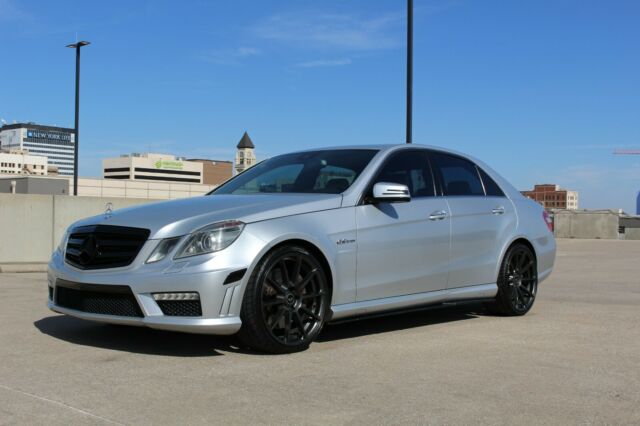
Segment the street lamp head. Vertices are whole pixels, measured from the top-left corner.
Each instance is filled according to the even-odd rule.
[[[67,45],[66,47],[71,48],[77,48],[88,45],[91,43],[87,41],[78,41],[80,42],[75,42],[77,43]]]

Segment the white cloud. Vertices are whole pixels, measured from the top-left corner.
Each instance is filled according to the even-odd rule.
[[[640,182],[640,162],[633,164],[626,164],[620,167],[607,167],[589,164],[577,165],[570,166],[559,172],[554,178],[556,182],[563,182],[563,184],[583,185],[597,188],[601,188],[611,184],[631,184]]]
[[[241,47],[237,49],[236,48],[235,55],[238,57],[252,56],[257,55],[259,54],[259,50],[257,48],[249,47]]]
[[[344,59],[331,59],[315,60],[311,61],[303,62],[296,64],[297,67],[305,68],[326,67],[330,67],[350,65],[352,63],[352,59],[346,58]]]
[[[16,6],[14,2],[10,0],[0,0],[0,21],[12,21],[26,19],[31,18],[28,14]]]
[[[200,59],[206,62],[218,65],[239,65],[242,63],[242,59],[249,57],[258,55],[261,53],[259,49],[252,47],[238,47],[240,48],[228,49],[217,49],[206,51],[200,55]]]
[[[362,18],[347,14],[315,14],[307,12],[304,13],[283,13],[270,16],[253,28],[254,33],[262,39],[305,47],[338,49],[354,51],[385,49],[397,47],[403,45],[403,33],[399,29],[404,26],[405,14],[400,12],[393,12],[370,18]]]
[[[580,151],[585,150],[585,151],[594,150],[605,150],[611,153],[618,149],[638,149],[639,145],[637,144],[622,143],[618,144],[606,143],[601,144],[587,144],[565,145],[556,145],[555,147],[558,149],[568,149],[576,151]]]

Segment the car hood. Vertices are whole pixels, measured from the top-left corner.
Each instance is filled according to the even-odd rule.
[[[92,217],[76,222],[72,226],[94,225],[98,224],[144,228],[151,230],[150,239],[181,236],[213,223],[226,220],[238,220],[248,223],[324,210],[340,208],[342,200],[342,195],[326,194],[257,194],[255,195],[218,195],[204,196],[146,204],[113,211],[110,215],[104,214]]]

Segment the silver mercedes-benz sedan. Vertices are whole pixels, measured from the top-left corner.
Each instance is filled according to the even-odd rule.
[[[49,307],[54,311],[89,320],[197,333],[236,334],[249,347],[275,354],[304,350],[330,321],[458,301],[482,301],[497,315],[523,315],[532,308],[540,282],[551,274],[555,258],[555,244],[547,214],[540,205],[524,197],[503,178],[481,161],[441,148],[413,145],[332,147],[271,157],[228,181],[206,196],[156,203],[104,213],[72,224],[48,264]]]

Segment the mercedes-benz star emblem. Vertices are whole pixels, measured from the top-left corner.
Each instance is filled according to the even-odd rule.
[[[113,210],[113,205],[111,202],[107,202],[105,206],[105,218],[108,219],[111,217]]]
[[[94,235],[89,235],[83,242],[80,248],[79,260],[82,265],[87,265],[96,258],[99,254],[99,248],[98,243]]]

